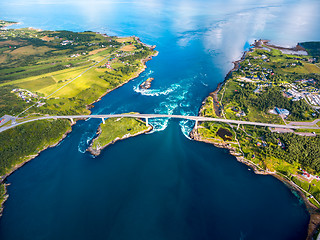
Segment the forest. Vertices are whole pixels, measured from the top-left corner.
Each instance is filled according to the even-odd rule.
[[[312,137],[305,136],[301,136],[291,133],[281,133],[283,134],[276,133],[266,132],[266,141],[273,143],[268,146],[269,153],[273,156],[277,158],[282,159],[290,163],[297,162],[301,164],[303,168],[307,169],[311,168],[317,172],[320,172],[320,136]],[[276,145],[279,140],[284,144],[284,149]]]
[[[37,154],[41,149],[38,148],[38,146],[48,146],[57,142],[62,136],[66,131],[70,129],[70,122],[67,120],[55,120],[51,121],[43,120],[25,124],[8,130],[4,132],[0,133],[0,175],[4,175],[13,168],[16,164],[19,164],[23,162],[25,157],[30,155]]]

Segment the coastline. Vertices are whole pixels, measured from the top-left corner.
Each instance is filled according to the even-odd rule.
[[[190,138],[196,141],[205,143],[213,145],[216,147],[221,148],[228,149],[230,154],[234,156],[238,162],[245,164],[253,170],[255,174],[264,175],[270,175],[276,178],[283,183],[289,188],[293,191],[295,191],[303,201],[310,216],[308,227],[308,234],[306,239],[311,240],[320,225],[320,212],[318,208],[308,201],[307,197],[305,196],[303,191],[294,183],[290,180],[282,176],[275,172],[271,172],[263,169],[258,168],[255,164],[248,160],[243,157],[241,153],[238,153],[236,149],[230,146],[230,144],[223,141],[220,143],[215,142],[204,139],[201,138],[196,129],[193,129],[190,133]]]
[[[0,28],[2,30],[6,29],[6,28],[16,24],[21,24],[21,22],[11,22],[9,23],[8,23],[5,25],[1,27]]]
[[[93,104],[100,101],[104,96],[113,91],[121,87],[130,81],[140,76],[140,74],[144,72],[147,67],[146,64],[148,61],[152,60],[152,58],[157,56],[159,53],[157,50],[154,54],[150,55],[144,59],[141,59],[142,67],[142,69],[135,73],[134,76],[133,76],[126,81],[122,83],[116,87],[112,89],[107,90],[107,91],[96,100],[91,103],[87,105],[86,106],[87,109],[90,109],[94,107]]]
[[[75,118],[73,123],[70,122],[70,129],[65,132],[61,138],[55,143],[51,145],[49,145],[38,151],[39,152],[33,155],[27,156],[26,155],[25,160],[23,160],[21,164],[16,165],[13,169],[6,174],[2,176],[0,176],[1,178],[0,184],[4,184],[4,197],[3,201],[0,202],[0,219],[3,213],[4,205],[9,196],[7,192],[7,188],[6,187],[11,184],[6,184],[5,182],[8,177],[17,170],[38,156],[42,152],[49,148],[52,148],[58,145],[63,139],[67,137],[68,134],[72,132],[72,126],[76,124],[77,120]],[[153,57],[157,56],[159,53],[157,50],[154,54],[150,55],[144,59],[141,59],[142,67],[139,71],[134,74],[134,76],[133,76],[123,83],[116,87],[110,90],[108,90],[96,100],[89,104],[85,106],[90,112],[91,115],[91,113],[90,109],[95,106],[93,106],[93,104],[99,101],[107,94],[119,88],[130,81],[136,78],[143,72],[144,72],[147,67],[146,62],[150,61]],[[145,132],[130,136],[131,137],[141,134],[145,133]],[[148,132],[152,130],[154,128],[150,127],[152,128],[146,132]],[[120,140],[122,139],[117,139]]]
[[[289,179],[286,178],[278,173],[265,170],[260,168],[252,162],[244,158],[237,150],[228,143],[224,141],[220,143],[204,139],[198,133],[197,128],[194,127],[189,135],[191,139],[201,142],[214,145],[215,147],[228,149],[230,154],[234,156],[238,161],[246,165],[252,169],[255,174],[264,175],[270,175],[278,179],[293,191],[295,191],[303,201],[310,216],[308,227],[307,235],[306,239],[311,240],[316,233],[320,225],[320,210],[308,200],[301,188]],[[217,95],[232,73],[233,72],[238,70],[241,62],[244,60],[248,51],[245,51],[242,56],[241,59],[233,62],[234,66],[226,75],[223,81],[218,84],[217,88],[206,97],[202,103],[199,110],[198,115],[201,116],[201,110],[208,97],[213,97],[213,105],[216,115],[218,116],[218,105]],[[286,50],[287,49],[295,51],[300,51],[302,47],[298,45],[294,48],[287,48],[268,44],[271,41],[267,40],[259,40],[259,42],[267,43],[269,47],[273,48]],[[260,48],[255,43],[254,48]]]
[[[85,151],[91,152],[90,153],[95,156],[99,156],[102,150],[108,146],[117,142],[118,141],[126,139],[133,137],[150,132],[153,128],[150,124],[148,128],[148,129],[141,131],[132,135],[130,133],[125,135],[124,136],[120,138],[118,137],[116,138],[112,141],[98,149],[97,150],[92,148],[92,146],[95,140],[98,139],[98,138],[101,133],[101,128],[100,126],[97,132],[97,137],[93,139],[91,143],[89,148]]]
[[[72,130],[72,126],[75,125],[75,121],[74,123],[70,123],[70,129],[65,132],[62,136],[56,143],[46,146],[42,149],[37,152],[36,154],[27,156],[26,155],[25,160],[15,166],[14,167],[10,172],[0,177],[2,178],[0,184],[4,184],[4,188],[5,190],[4,194],[4,198],[2,202],[0,202],[0,216],[1,218],[4,209],[4,205],[9,196],[7,192],[7,188],[6,187],[11,184],[9,184],[5,183],[5,181],[9,176],[29,162],[39,156],[41,152],[45,151],[47,149],[55,147],[65,139]]]

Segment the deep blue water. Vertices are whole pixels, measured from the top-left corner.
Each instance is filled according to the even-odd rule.
[[[245,239],[305,239],[309,216],[302,201],[282,183],[273,177],[256,175],[227,152],[207,144],[191,141],[186,137],[193,123],[173,120],[152,120],[156,130],[152,133],[118,142],[104,150],[99,157],[94,158],[85,151],[95,134],[99,120],[78,121],[70,135],[58,146],[47,150],[8,178],[10,197],[6,203],[3,216],[0,220],[0,239]],[[133,1],[121,2],[89,1],[39,1],[29,2],[14,0],[1,4],[0,18],[22,22],[19,27],[32,27],[46,29],[64,29],[77,31],[92,30],[120,36],[137,35],[144,42],[157,45],[159,55],[147,63],[148,68],[141,76],[107,95],[92,110],[93,114],[130,112],[196,115],[203,99],[220,83],[232,66],[232,61],[237,60],[255,39],[270,39],[277,43],[291,46],[301,41],[320,40],[319,13],[320,3],[316,1],[265,1],[261,3],[249,0],[237,1],[233,0],[217,1]],[[137,86],[148,77],[155,77],[151,89],[140,92]]]

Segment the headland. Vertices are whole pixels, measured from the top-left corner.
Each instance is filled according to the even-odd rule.
[[[29,28],[17,29],[10,29],[2,28],[16,23],[5,21],[0,21],[0,62],[2,66],[0,73],[0,101],[1,107],[0,116],[10,115],[17,122],[36,117],[55,114],[89,114],[93,103],[100,100],[102,96],[116,89],[136,77],[145,70],[147,61],[151,60],[158,52],[154,50],[155,46],[150,46],[141,42],[138,37],[118,37],[96,32],[49,31]],[[42,151],[59,143],[71,130],[72,123],[68,120],[47,120],[29,123],[0,133],[0,142],[4,150],[0,152],[1,163],[0,168],[1,183],[0,194],[0,201],[1,207],[7,197],[5,186],[5,179],[14,171],[35,157]],[[3,125],[11,124],[11,120]]]
[[[272,45],[266,40],[257,40],[253,45],[251,49],[243,54],[242,59],[234,63],[234,67],[227,75],[224,82],[218,85],[217,89],[204,100],[199,112],[199,116],[216,117],[222,117],[228,119],[248,120],[268,123],[289,124],[299,123],[310,126],[317,126],[319,117],[320,99],[319,55],[317,54],[320,47],[320,42],[300,43],[295,48],[288,48]],[[304,201],[310,214],[310,220],[308,234],[308,240],[318,231],[320,220],[319,202],[320,198],[320,171],[316,163],[320,153],[320,132],[311,130],[287,131],[281,128],[276,129],[203,122],[189,134],[195,140],[212,144],[217,147],[229,149],[230,153],[235,156],[237,160],[249,166],[258,174],[265,174],[274,176],[299,194]]]

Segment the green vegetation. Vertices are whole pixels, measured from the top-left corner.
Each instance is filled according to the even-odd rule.
[[[0,87],[7,97],[0,103],[3,107],[5,114],[9,108],[11,115],[18,114],[22,109],[40,100],[44,105],[39,108],[31,108],[26,114],[32,113],[51,114],[67,114],[88,113],[85,106],[93,102],[107,91],[115,88],[131,79],[144,69],[141,60],[149,56],[154,55],[155,51],[151,50],[134,38],[118,38],[90,32],[77,33],[68,31],[40,31],[32,29],[20,29],[16,30],[0,30]],[[39,96],[28,100],[28,105],[21,101],[13,100],[8,92],[14,89],[26,89]],[[11,106],[14,101],[15,108]]]
[[[151,126],[146,126],[146,123],[138,119],[132,118],[110,118],[105,121],[105,124],[100,124],[100,133],[98,137],[93,141],[92,146],[91,145],[92,150],[99,150],[103,148],[105,146],[115,142],[115,141],[142,133],[143,133],[151,129]]]
[[[58,142],[66,131],[71,130],[68,120],[60,120],[46,121],[42,120],[42,121],[27,123],[24,125],[19,126],[0,133],[0,175],[3,175],[9,172],[16,166],[24,162],[27,156],[36,154],[43,149]]]
[[[290,163],[296,162],[300,163],[302,167],[310,172],[320,172],[320,136],[312,137],[305,136],[301,136],[291,133],[285,133],[281,134],[275,133],[271,133],[267,132],[265,135],[267,143],[273,143],[269,145],[269,149],[271,155],[277,158],[282,159]],[[283,149],[277,146],[279,139],[284,145]]]
[[[49,146],[57,143],[62,137],[66,131],[71,130],[68,120],[54,120],[52,121],[42,121],[32,122],[0,133],[0,175],[3,176],[12,171],[16,167],[24,162],[33,155],[35,155]],[[4,183],[0,183],[0,203],[3,201],[5,192],[4,187]]]
[[[315,96],[319,95],[320,79],[319,70],[314,59],[320,46],[320,42],[301,44],[309,51],[310,56],[300,56],[284,54],[279,50],[275,49],[264,50],[257,48],[248,52],[245,58],[240,64],[240,68],[233,72],[222,88],[216,95],[220,101],[222,112],[221,116],[230,119],[238,119],[252,121],[283,124],[289,121],[312,121],[320,116],[309,102],[305,101],[309,96]],[[238,154],[240,154],[260,168],[270,172],[276,172],[286,177],[312,195],[315,199],[306,194],[309,200],[318,207],[316,200],[320,201],[320,181],[315,176],[320,176],[320,136],[301,136],[294,133],[279,133],[265,128],[245,125],[239,127],[225,124],[202,122],[197,130],[201,140],[219,144],[232,146]],[[205,101],[200,111],[201,116],[215,117],[213,96],[209,96]],[[281,116],[270,111],[276,107],[289,110],[290,114]],[[295,132],[320,132],[316,130],[308,129],[304,131],[301,129]],[[313,176],[309,178],[304,177],[302,169]]]
[[[305,43],[300,43],[301,46],[305,48],[310,55],[317,58],[318,63],[319,62],[320,56],[320,47],[319,42],[303,42]]]
[[[28,28],[20,29],[7,29],[1,28],[15,23],[0,20],[0,117],[6,114],[26,118],[31,118],[36,115],[56,115],[89,114],[88,106],[104,94],[125,83],[139,74],[144,68],[142,60],[157,53],[134,37],[124,38],[120,38],[92,32],[50,31],[45,31]],[[57,142],[70,127],[68,120],[59,121],[43,121],[26,124],[4,132],[0,134],[0,177],[12,171],[14,167],[24,162],[32,155]],[[21,114],[27,107],[32,107],[27,111]],[[133,133],[137,129],[131,126]],[[3,199],[3,193],[1,189],[0,194]]]
[[[0,28],[2,28],[16,23],[17,22],[9,21],[0,20]]]

